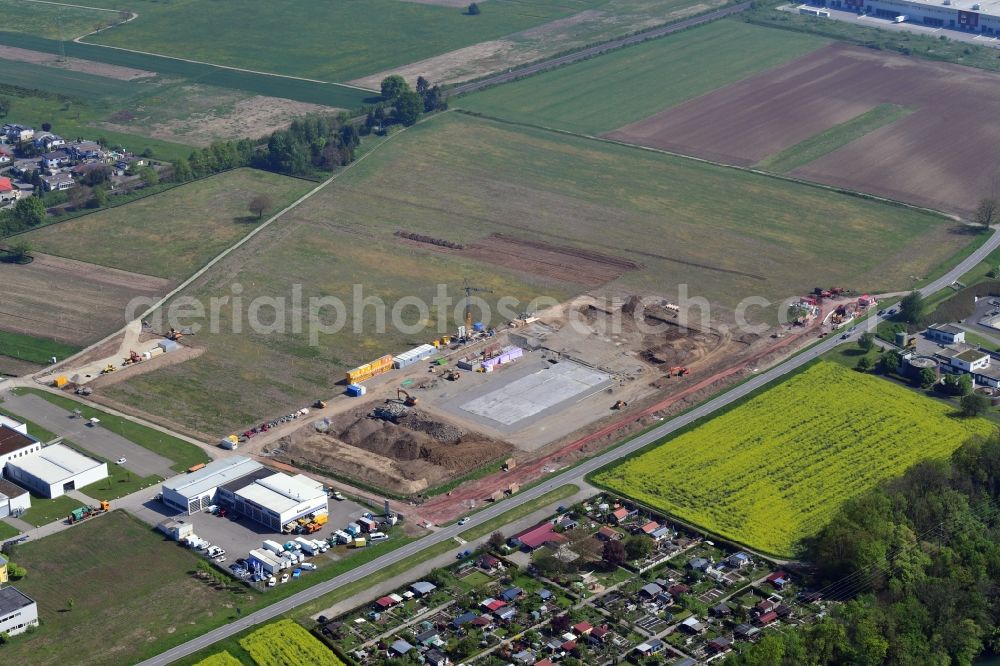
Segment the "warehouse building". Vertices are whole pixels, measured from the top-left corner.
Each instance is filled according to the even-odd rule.
[[[28,434],[26,425],[13,419],[0,415],[0,470],[1,472],[8,461],[36,453],[41,450],[42,444],[36,439]]]
[[[16,636],[39,624],[37,606],[35,601],[12,586],[0,587],[0,633],[4,633],[10,636]],[[0,565],[5,568],[5,563]]]
[[[165,482],[162,487],[162,499],[164,503],[180,511],[190,514],[203,510],[215,502],[216,495],[220,487],[242,479],[263,469],[262,465],[248,458],[240,456],[234,456],[229,458],[212,462],[201,469],[182,477]]]
[[[1000,35],[1000,0],[943,0],[931,1],[909,0],[819,0],[816,4],[833,8],[861,13],[898,22],[912,23],[935,28],[945,28],[987,35]]]
[[[17,517],[30,507],[30,496],[29,491],[5,479],[0,478],[0,518],[11,516]]]
[[[43,497],[53,498],[109,477],[106,463],[88,457],[62,444],[53,444],[23,457],[18,457],[8,460],[5,467],[6,476],[11,480]]]
[[[437,350],[434,346],[428,344],[424,344],[394,356],[393,361],[394,367],[398,369],[407,367],[433,356]]]
[[[272,473],[249,484],[233,492],[235,511],[278,532],[285,525],[307,516],[328,514],[328,503],[327,494],[322,484],[301,474],[291,476],[281,473]]]

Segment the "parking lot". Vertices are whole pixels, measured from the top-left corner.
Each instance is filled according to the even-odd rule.
[[[263,541],[268,539],[281,543],[294,539],[296,535],[284,535],[245,517],[235,517],[231,512],[226,518],[204,511],[190,515],[172,513],[170,516],[175,520],[193,524],[195,534],[226,551],[226,560],[223,566],[227,567],[239,558],[245,558],[251,549],[261,549]],[[370,510],[357,503],[346,499],[342,501],[330,500],[328,504],[329,508],[329,521],[322,529],[308,537],[325,540],[337,530],[360,517]],[[319,564],[321,558],[340,559],[332,548],[331,550],[318,556],[316,563]],[[167,507],[160,502],[156,502],[162,507]]]

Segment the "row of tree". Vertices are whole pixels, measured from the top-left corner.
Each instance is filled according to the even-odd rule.
[[[845,599],[830,614],[800,629],[766,632],[760,642],[730,657],[726,663],[737,666],[915,665],[970,664],[982,653],[1000,654],[1000,484],[1000,437],[967,442],[947,461],[928,461],[918,464],[903,476],[848,502],[807,547],[806,558],[817,570],[816,582],[831,596]]]

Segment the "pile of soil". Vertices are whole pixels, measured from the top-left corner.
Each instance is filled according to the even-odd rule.
[[[415,494],[459,476],[490,462],[508,455],[513,448],[510,444],[459,428],[414,407],[397,423],[374,418],[370,415],[376,404],[369,404],[334,417],[326,433],[317,432],[313,426],[304,427],[281,441],[280,446],[289,462],[304,462],[401,494]]]

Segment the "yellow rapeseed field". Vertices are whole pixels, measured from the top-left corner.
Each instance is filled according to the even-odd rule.
[[[343,666],[343,662],[328,649],[323,643],[313,636],[305,628],[289,619],[275,622],[265,626],[239,641],[241,646],[247,651],[258,666]]]
[[[226,650],[212,655],[196,663],[194,666],[242,666],[242,662],[241,662]]]
[[[987,435],[994,427],[986,420],[960,418],[949,405],[923,397],[885,379],[860,373],[834,363],[822,362],[697,428],[665,442],[646,453],[594,474],[597,483],[748,547],[776,555],[794,555],[798,542],[822,528],[842,503],[924,459],[946,457],[972,435]]]

